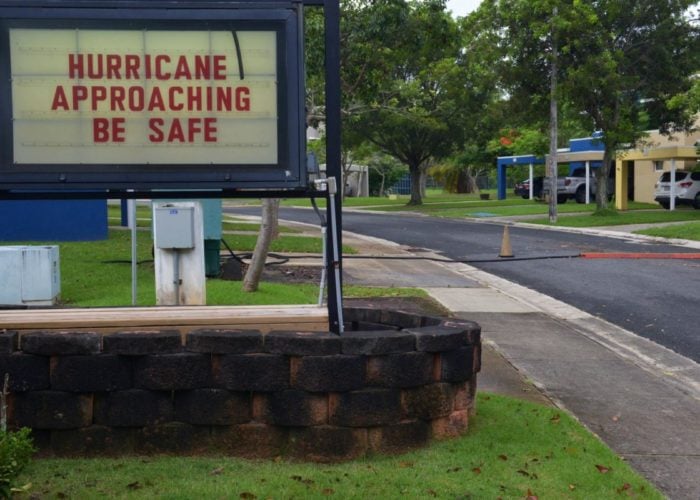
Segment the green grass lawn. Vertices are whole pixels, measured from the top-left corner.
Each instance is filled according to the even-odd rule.
[[[662,495],[564,411],[491,394],[478,394],[477,417],[471,420],[469,433],[461,438],[434,443],[427,448],[396,456],[376,456],[346,463],[329,465],[294,462],[283,459],[250,461],[226,457],[143,457],[100,459],[39,459],[29,464],[16,484],[32,484],[19,498],[151,498],[174,499],[211,498],[277,499],[298,498],[380,499],[459,498],[554,498],[581,499],[631,497],[645,499],[661,499]]]
[[[661,227],[635,231],[638,234],[668,238],[677,238],[700,241],[700,221],[693,222],[665,227]]]
[[[598,216],[592,215],[587,215],[565,216],[560,217],[555,225],[565,227],[595,227],[621,225],[689,221],[700,221],[700,210],[682,208],[673,211],[663,210],[635,210],[621,211],[614,214]],[[550,225],[547,218],[529,220],[528,222],[539,224]],[[670,235],[674,232],[671,228]]]
[[[83,307],[110,307],[131,305],[131,236],[129,231],[119,230],[110,230],[108,240],[89,242],[59,242],[61,274],[61,303],[68,306]],[[316,303],[318,294],[318,283],[292,284],[261,282],[259,290],[255,294],[242,291],[241,282],[218,279],[207,279],[207,305],[248,305],[311,304]],[[139,231],[137,237],[137,256],[139,263],[137,273],[137,306],[155,305],[155,278],[152,257],[152,242],[149,231]],[[300,253],[321,253],[320,238],[296,236],[285,236],[273,242],[272,251]],[[346,297],[379,296],[426,296],[422,290],[397,288],[373,288],[346,286],[343,291]],[[226,235],[226,242],[238,252],[252,251],[255,242],[255,235]],[[346,253],[354,253],[355,249],[343,247]]]
[[[504,200],[495,199],[495,192],[489,200],[481,200],[478,194],[461,195],[455,194],[432,194],[424,199],[422,205],[416,206],[407,205],[409,197],[405,195],[395,199],[373,197],[369,198],[346,198],[343,202],[343,206],[350,208],[362,207],[362,209],[392,212],[401,212],[405,211],[418,212],[433,216],[442,217],[480,218],[514,216],[535,215],[540,214],[544,216],[548,213],[549,208],[547,203],[535,200],[527,200],[509,193]],[[563,214],[572,213],[592,213],[596,207],[595,202],[588,205],[571,202],[558,205],[558,212]],[[628,211],[653,210],[660,209],[657,204],[629,202]],[[307,199],[295,199],[282,202],[289,206],[311,206]],[[323,200],[318,200],[319,206],[325,206]]]

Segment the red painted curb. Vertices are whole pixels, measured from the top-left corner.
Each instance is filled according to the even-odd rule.
[[[642,253],[620,252],[601,253],[591,252],[589,253],[582,253],[580,257],[588,259],[672,259],[695,260],[700,259],[700,253]]]

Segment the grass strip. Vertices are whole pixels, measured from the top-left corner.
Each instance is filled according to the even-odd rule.
[[[646,211],[642,210],[622,211],[601,216],[596,216],[595,214],[566,216],[559,218],[557,222],[554,226],[569,227],[593,227],[655,223],[661,223],[685,221],[696,221],[700,220],[700,210],[688,209],[679,209],[674,211],[658,210],[650,210]],[[532,219],[527,222],[535,224],[549,225],[549,219]],[[673,234],[672,230],[669,234]]]
[[[637,234],[668,238],[677,238],[689,240],[695,240],[700,241],[700,221],[684,224],[680,224],[664,227],[652,228],[636,231],[634,232]]]
[[[285,460],[251,461],[226,457],[143,457],[100,459],[36,459],[20,476],[18,484],[34,484],[27,494],[47,498],[146,498],[179,499],[202,498],[331,498],[354,499],[377,498],[387,499],[422,498],[565,498],[578,499],[632,497],[643,499],[659,499],[664,497],[595,437],[563,411],[493,394],[479,394],[476,415],[466,436],[433,444],[427,448],[396,456],[377,456],[341,464],[329,465],[302,463]]]

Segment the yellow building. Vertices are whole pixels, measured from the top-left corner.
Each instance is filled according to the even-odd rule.
[[[618,209],[626,209],[628,200],[643,202],[654,203],[654,195],[655,185],[664,171],[679,170],[692,170],[697,164],[699,156],[696,145],[700,140],[700,130],[690,134],[676,134],[669,138],[656,131],[650,131],[648,136],[645,140],[646,145],[634,150],[621,151],[616,162],[616,205]]]

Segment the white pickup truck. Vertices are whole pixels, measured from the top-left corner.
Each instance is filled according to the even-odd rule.
[[[557,203],[563,204],[569,199],[575,199],[577,203],[585,203],[586,199],[586,193],[585,188],[586,184],[585,171],[584,167],[573,169],[570,176],[562,177],[558,177],[557,182]],[[590,199],[594,201],[596,193],[596,179],[595,170],[591,169],[589,179]],[[608,187],[609,199],[611,199],[614,191],[614,169],[612,169],[608,181]],[[543,183],[542,196],[547,197],[550,193],[550,178],[546,177]]]

